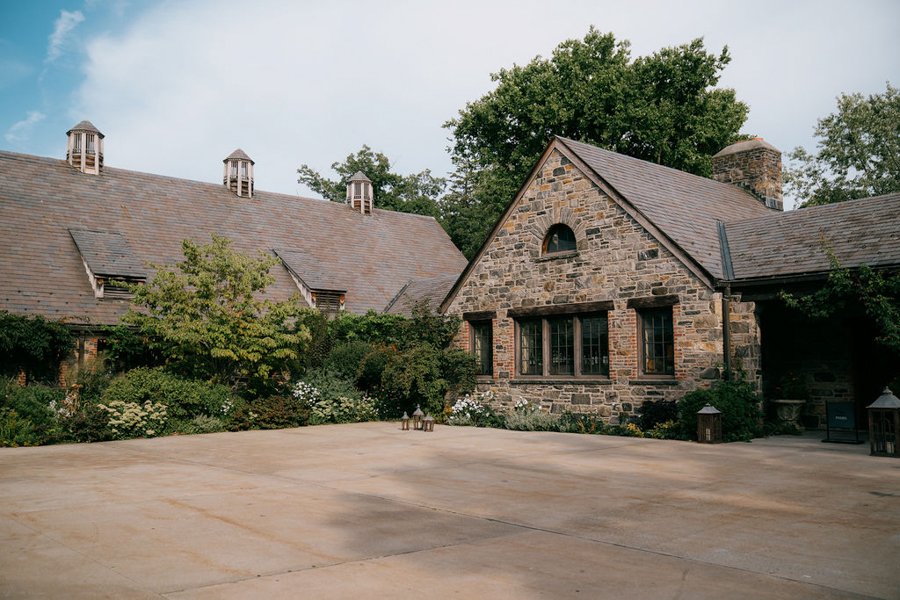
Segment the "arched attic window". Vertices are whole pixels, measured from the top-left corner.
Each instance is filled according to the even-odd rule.
[[[556,224],[550,227],[543,241],[542,252],[543,255],[551,254],[576,250],[576,239],[573,230],[565,224]]]

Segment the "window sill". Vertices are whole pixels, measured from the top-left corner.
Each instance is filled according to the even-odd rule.
[[[492,374],[490,375],[476,375],[475,380],[476,378],[476,383],[491,383],[495,380]]]
[[[655,377],[651,376],[643,376],[645,377],[630,380],[628,385],[661,385],[665,386],[678,385],[679,383],[674,377],[668,376]]]
[[[571,251],[555,252],[557,253],[548,254],[535,258],[534,261],[538,263],[562,259],[578,257],[580,253],[576,250],[569,250]]]
[[[526,378],[510,379],[508,383],[511,385],[610,385],[612,381],[608,378],[577,378],[573,377],[567,378],[554,377],[540,378]]]

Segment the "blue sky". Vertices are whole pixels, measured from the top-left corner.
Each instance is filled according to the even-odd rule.
[[[296,168],[304,162],[322,171],[365,144],[387,154],[401,173],[430,169],[441,176],[451,169],[445,120],[492,88],[490,73],[539,55],[548,56],[561,40],[583,37],[590,25],[632,42],[633,57],[702,37],[712,52],[728,44],[733,58],[720,83],[750,105],[750,116],[743,132],[762,136],[785,152],[799,145],[812,149],[816,120],[832,112],[840,92],[881,93],[887,81],[900,86],[900,3],[893,0],[832,1],[716,0],[651,1],[560,0],[550,9],[545,1],[457,0],[453,2],[310,0],[186,0],[155,2],[134,0],[28,1],[2,0],[0,8],[0,149],[63,158],[66,129],[86,118],[106,134],[106,165],[206,181],[219,179],[222,159],[239,146],[256,161],[257,187],[271,191],[310,194],[296,182]]]

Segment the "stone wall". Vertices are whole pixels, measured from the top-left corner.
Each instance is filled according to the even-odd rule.
[[[723,364],[722,297],[699,279],[556,149],[552,151],[475,265],[447,310],[448,314],[493,311],[493,377],[481,379],[480,390],[493,390],[498,406],[510,406],[519,400],[539,402],[546,411],[594,413],[616,420],[631,417],[643,402],[678,398],[691,389],[707,385]],[[515,320],[507,313],[511,310],[604,301],[613,303],[608,313],[610,366],[609,377],[528,379],[517,376],[515,369]],[[676,297],[673,313],[675,376],[664,380],[640,375],[638,336],[638,310],[629,306],[629,301]],[[735,354],[740,354],[746,368],[757,369],[758,343],[752,303],[731,302],[731,313],[737,328]],[[576,233],[577,251],[541,256],[542,243],[547,230],[556,223],[565,223]],[[469,331],[464,324],[456,344],[467,349]]]

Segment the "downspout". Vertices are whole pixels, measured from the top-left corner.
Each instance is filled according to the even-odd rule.
[[[722,298],[722,317],[723,339],[723,359],[724,369],[723,378],[726,382],[731,380],[731,357],[730,350],[731,344],[730,321],[730,304],[731,288],[730,283],[727,283]]]
[[[730,305],[731,293],[731,282],[734,278],[734,274],[725,226],[721,221],[717,221],[725,288],[723,289],[722,302],[723,360],[724,371],[723,376],[724,381],[730,381],[732,372],[731,357]]]

